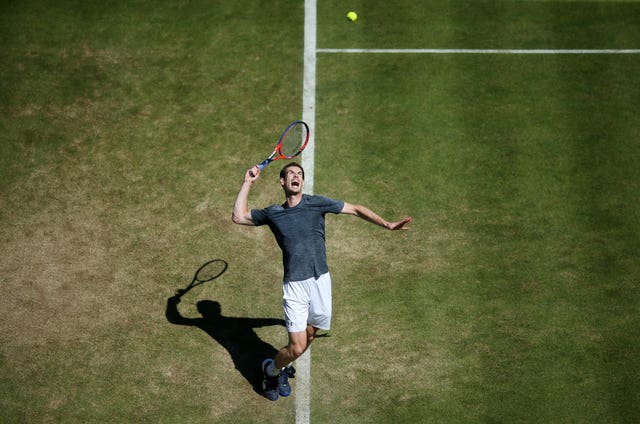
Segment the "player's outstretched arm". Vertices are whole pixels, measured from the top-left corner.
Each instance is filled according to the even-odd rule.
[[[371,210],[364,206],[345,202],[341,213],[346,214],[354,215],[374,224],[390,230],[407,230],[406,224],[412,221],[412,217],[407,217],[395,222],[390,222],[384,219]]]
[[[258,178],[260,174],[260,170],[257,165],[246,171],[244,181],[236,198],[233,209],[232,216],[232,221],[237,224],[244,225],[254,225],[248,205],[248,197],[251,186]]]

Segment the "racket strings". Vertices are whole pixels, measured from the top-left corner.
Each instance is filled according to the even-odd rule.
[[[289,158],[295,157],[299,152],[306,138],[306,130],[302,124],[298,124],[291,127],[284,136],[281,146],[281,154]]]

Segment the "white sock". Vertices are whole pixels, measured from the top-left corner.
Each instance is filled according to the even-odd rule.
[[[275,361],[271,361],[267,367],[267,369],[266,371],[268,376],[274,377],[278,376],[280,372],[280,370],[275,367]]]

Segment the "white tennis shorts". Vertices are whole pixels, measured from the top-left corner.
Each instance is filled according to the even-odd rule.
[[[331,279],[329,273],[321,275],[318,279],[313,277],[302,281],[289,282],[285,281],[283,284],[283,303],[286,326],[288,332],[299,332],[306,331],[307,326],[311,325],[323,330],[329,330],[330,326],[332,310],[331,283]]]

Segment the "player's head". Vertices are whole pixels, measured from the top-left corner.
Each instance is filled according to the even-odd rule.
[[[280,177],[281,179],[285,179],[287,172],[288,169],[292,167],[296,167],[300,169],[302,172],[302,178],[304,181],[305,173],[304,175],[304,170],[301,165],[296,162],[290,162],[281,169],[280,173]]]
[[[299,164],[292,162],[283,167],[280,173],[280,183],[287,197],[300,194],[302,192],[302,188],[304,184],[304,170]]]

